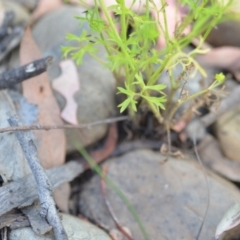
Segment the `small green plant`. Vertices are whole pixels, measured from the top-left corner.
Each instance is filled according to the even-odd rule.
[[[186,96],[184,99],[179,98],[178,102],[173,102],[173,97],[178,89],[181,89],[183,81],[187,81],[185,78],[190,69],[194,69],[199,72],[204,76],[206,76],[204,69],[193,59],[196,54],[204,54],[207,50],[201,50],[202,44],[211,30],[218,23],[223,20],[232,2],[231,0],[223,2],[214,0],[180,0],[181,5],[187,7],[188,12],[181,22],[177,23],[174,36],[170,38],[168,30],[168,18],[165,10],[168,6],[164,0],[161,0],[162,7],[158,10],[154,0],[146,0],[145,13],[140,15],[134,12],[130,7],[126,7],[125,0],[117,0],[115,5],[108,7],[105,5],[104,0],[95,0],[95,7],[87,10],[84,17],[77,17],[81,24],[85,21],[89,22],[90,32],[83,30],[80,36],[68,34],[66,39],[79,45],[64,46],[62,49],[65,57],[70,54],[77,64],[81,64],[84,54],[89,54],[111,70],[114,74],[118,83],[118,91],[126,97],[119,106],[121,112],[128,108],[130,116],[134,116],[134,112],[140,107],[147,104],[159,122],[164,123],[171,121],[176,111],[181,105],[190,100],[203,94],[209,93],[216,87],[223,83],[224,78],[222,74],[216,76],[214,81],[208,88],[193,95]],[[166,47],[158,52],[154,47],[159,34],[159,29],[164,29],[162,33],[166,43]],[[166,70],[170,78],[170,92],[166,95],[166,85],[158,82],[159,78]],[[104,60],[97,57],[98,44],[104,46],[108,53],[108,58]],[[195,38],[199,39],[199,44],[194,50],[187,54],[183,50]],[[151,8],[155,8],[159,15],[163,16],[163,22],[156,23],[151,17]],[[177,64],[181,64],[183,68],[182,74],[175,80],[173,73],[174,69]],[[189,34],[185,35],[183,33],[187,26],[191,26],[191,30]],[[98,8],[100,7],[106,19],[106,23],[101,17]],[[113,11],[118,18],[113,19],[108,11]],[[115,26],[119,20],[121,28],[119,33]],[[121,81],[123,75],[124,77],[124,82]],[[129,26],[132,30],[129,34]]]

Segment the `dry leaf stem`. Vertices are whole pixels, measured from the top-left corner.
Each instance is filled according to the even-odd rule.
[[[134,240],[130,234],[123,228],[118,219],[114,213],[114,212],[111,205],[110,201],[108,200],[107,193],[106,184],[104,178],[105,178],[107,174],[107,169],[108,171],[106,164],[103,168],[103,177],[101,179],[101,192],[104,199],[105,204],[110,215],[119,231],[129,240]]]
[[[15,134],[21,146],[30,167],[36,181],[38,190],[38,194],[39,200],[41,204],[41,209],[40,213],[42,217],[46,218],[49,224],[53,227],[54,234],[56,240],[67,240],[68,238],[66,233],[64,229],[57,211],[52,195],[53,195],[52,188],[51,184],[38,158],[37,151],[29,132],[15,131]],[[11,126],[17,126],[22,125],[17,115],[13,115],[7,120]]]
[[[119,116],[121,117],[110,118],[93,122],[88,124],[71,125],[65,124],[67,125],[51,125],[53,126],[47,125],[40,125],[22,126],[15,126],[3,128],[0,128],[0,133],[12,131],[20,131],[39,130],[48,130],[67,129],[77,129],[90,128],[96,125],[104,124],[108,124],[120,121],[128,120],[130,118],[127,116]]]
[[[47,67],[51,64],[52,58],[53,57],[46,57],[37,60],[25,65],[18,68],[13,69],[4,73],[0,75],[0,89],[5,89],[10,87],[23,81],[38,75],[46,71]]]

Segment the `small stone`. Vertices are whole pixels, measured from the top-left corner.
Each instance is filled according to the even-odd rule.
[[[213,28],[211,32],[207,38],[207,42],[209,42],[212,46],[216,47],[229,46],[233,46],[240,47],[240,22],[238,21],[228,21],[220,24]]]
[[[103,231],[90,223],[80,219],[66,214],[62,214],[62,222],[65,230],[69,238],[69,239],[74,240],[82,239],[93,240],[111,240],[109,236]],[[25,240],[29,239],[34,240],[53,240],[55,239],[53,233],[51,232],[43,236],[39,236],[35,234],[31,228],[32,227],[27,227],[18,229],[14,230],[11,230],[9,236],[9,240]]]
[[[111,159],[105,163],[108,167],[107,177],[119,188],[131,203],[137,212],[148,234],[150,239],[164,239],[191,240],[196,239],[197,234],[201,225],[207,205],[207,188],[203,173],[200,167],[195,161],[189,160],[181,160],[170,157],[165,163],[160,164],[167,157],[158,153],[148,150],[138,150],[124,155],[120,157]],[[240,201],[240,194],[238,189],[232,184],[220,177],[207,171],[208,180],[210,189],[210,203],[206,219],[199,240],[213,239],[215,233],[216,227],[229,207],[234,203]],[[84,185],[80,197],[79,207],[81,212],[86,216],[93,219],[110,228],[114,228],[115,226],[104,203],[100,187],[100,177],[94,176],[89,182]],[[107,198],[111,205],[112,210],[122,226],[129,228],[132,233],[134,239],[143,240],[144,238],[136,222],[127,207],[116,193],[111,189],[107,188]]]
[[[226,113],[218,119],[215,125],[215,131],[223,152],[226,157],[232,160],[240,161],[240,149],[239,145],[240,141],[240,104],[235,108]]]

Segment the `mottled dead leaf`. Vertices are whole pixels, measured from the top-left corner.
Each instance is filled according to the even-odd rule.
[[[59,107],[53,95],[48,78],[47,72],[42,74],[27,81],[23,82],[22,86],[23,88],[23,94],[28,101],[37,105],[39,109],[39,113],[38,124],[45,125],[57,125],[62,124]],[[39,157],[44,168],[51,168],[55,166],[63,164],[65,159],[65,147],[66,147],[64,131],[62,130],[58,130],[56,131],[35,131],[34,134],[38,138],[39,142],[38,147],[38,151]],[[33,61],[39,58],[41,58],[41,54],[37,46],[32,37],[30,29],[28,28],[23,39],[21,43],[20,54],[20,60],[22,65]]]
[[[61,125],[62,121],[60,117],[60,110],[58,105],[53,95],[48,78],[47,72],[26,81],[22,84],[23,90],[23,94],[27,100],[31,103],[38,105],[39,111],[38,121],[37,124],[46,125]],[[66,146],[66,141],[64,131],[62,129],[54,131],[33,131],[37,139],[37,146],[39,158],[44,168],[51,168],[63,164],[65,160]],[[20,60],[22,65],[33,61],[41,57],[41,53],[32,37],[30,29],[28,28],[21,43],[20,52]],[[62,195],[61,190],[60,191],[55,198],[58,203],[59,195],[67,201],[69,196],[63,193]]]
[[[75,100],[74,99],[74,94],[78,92],[80,89],[78,77],[78,73],[75,65],[73,61],[69,59],[70,60],[65,60],[60,63],[60,65],[62,73],[60,77],[54,80],[52,85],[54,90],[58,91],[65,99],[66,101],[66,105],[61,113],[61,117],[67,122],[77,125],[78,124],[77,115],[77,104]]]

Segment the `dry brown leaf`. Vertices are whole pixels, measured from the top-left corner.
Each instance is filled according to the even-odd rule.
[[[23,94],[27,100],[31,103],[38,105],[39,111],[39,115],[38,124],[45,125],[57,125],[62,124],[59,107],[53,95],[49,82],[47,73],[44,73],[27,81],[23,82]],[[64,131],[62,130],[55,131],[35,131],[34,133],[39,141],[38,150],[39,157],[44,168],[51,168],[55,166],[60,165],[64,163],[65,155],[65,149],[66,147]],[[31,33],[30,29],[28,28],[23,39],[21,43],[20,54],[20,58],[21,64],[26,64],[35,60],[41,57],[41,53],[33,39]]]
[[[63,123],[60,117],[60,110],[58,105],[53,95],[48,78],[47,72],[26,81],[22,84],[23,90],[23,94],[27,100],[31,103],[38,105],[39,111],[38,124],[45,125],[59,125]],[[33,131],[36,137],[38,142],[37,146],[39,158],[43,167],[46,168],[51,168],[63,164],[65,160],[66,146],[66,141],[63,129],[59,130],[53,131]],[[20,52],[20,60],[22,65],[33,61],[37,59],[41,58],[41,53],[32,37],[30,29],[28,28],[21,43]],[[55,192],[60,191],[55,198],[58,204],[59,195],[63,198],[68,202],[68,195],[64,194],[65,189],[62,194],[60,189]]]
[[[220,222],[217,227],[215,234],[215,239],[218,240],[222,234],[228,231],[230,231],[239,226],[240,222],[240,204],[236,203],[232,206],[231,206],[225,214]]]
[[[61,113],[61,117],[67,122],[77,125],[78,124],[77,115],[77,104],[75,100],[74,99],[74,94],[80,90],[77,68],[72,60],[68,59],[61,62],[60,65],[62,73],[60,77],[54,80],[52,85],[53,89],[59,92],[66,100],[66,105]]]
[[[37,8],[35,10],[32,15],[32,21],[34,22],[40,18],[40,17],[49,12],[54,10],[63,5],[62,0],[39,0]]]

